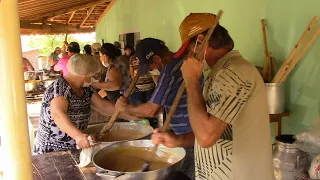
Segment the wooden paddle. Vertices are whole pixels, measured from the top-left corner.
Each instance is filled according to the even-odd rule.
[[[179,89],[172,105],[169,112],[166,117],[166,119],[164,123],[164,126],[161,128],[160,129],[161,132],[166,132],[169,127],[169,125],[178,105],[183,94],[185,90],[185,82],[183,81]],[[213,25],[209,30],[204,39],[200,47],[200,51],[197,55],[196,53],[196,59],[200,59],[203,58],[205,51],[208,45],[209,40],[214,30],[219,23],[219,19],[220,19],[224,11],[220,10],[214,20],[214,24]],[[155,145],[152,150],[152,153],[153,157],[148,161],[144,164],[141,170],[143,172],[148,170],[150,165],[151,161],[155,155],[159,145]],[[190,56],[194,56],[193,52]]]
[[[112,116],[111,117],[108,123],[103,127],[98,136],[98,139],[102,139],[106,134],[107,133],[108,133],[114,124],[118,117],[120,113],[120,111],[116,109]],[[129,97],[131,93],[135,86],[135,85],[139,78],[139,73],[137,73],[135,77],[132,80],[128,88],[125,92],[124,97],[127,98]]]
[[[67,56],[68,55],[67,50],[66,44],[68,41],[67,42],[68,36],[68,30],[67,28],[64,41],[62,47],[62,56]]]
[[[281,77],[279,83],[282,83],[286,81],[287,77],[289,74],[307,51],[316,39],[320,33],[320,26],[319,26],[306,43],[305,46],[301,47],[301,49],[298,54],[294,57],[292,59],[288,65],[285,71]]]
[[[265,20],[263,19],[261,19],[261,24],[262,34],[264,46],[265,62],[264,67],[263,65],[262,76],[265,81],[268,77],[268,72],[270,63],[269,50],[268,52],[267,38],[266,33]]]
[[[275,76],[272,81],[272,83],[280,83],[285,81],[287,72],[290,67],[290,64],[294,57],[297,52],[301,47],[306,38],[309,34],[312,29],[317,23],[319,21],[319,17],[315,16],[311,21],[308,26],[305,30],[303,34],[285,61],[282,65],[279,70]],[[285,78],[282,77],[285,76]]]

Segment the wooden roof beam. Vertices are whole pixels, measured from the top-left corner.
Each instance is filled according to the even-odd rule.
[[[22,21],[20,23],[20,28],[23,29],[36,30],[53,31],[70,32],[83,32],[94,31],[94,28],[81,28],[74,26],[62,24],[57,24],[59,23],[48,25],[34,24],[30,24],[26,22]],[[85,29],[87,30],[84,30]]]
[[[69,17],[68,22],[67,20],[67,24],[69,24],[76,12],[77,11],[73,11]]]
[[[111,8],[116,2],[118,0],[112,0],[103,12],[98,19],[95,25],[96,27],[97,25],[104,17]]]
[[[37,20],[20,20],[20,24],[26,25],[29,24],[34,25],[34,24],[38,25],[36,24],[41,25],[48,25],[57,24],[61,24],[56,22],[57,21],[53,21],[41,20],[43,21]]]
[[[34,1],[32,0],[18,0],[18,3],[22,3],[30,1]]]
[[[47,30],[31,29],[20,29],[21,36],[22,35],[26,35],[43,34],[64,34],[64,36],[66,32],[65,31],[53,30]],[[69,31],[68,34],[85,33],[91,33],[95,31],[95,29],[93,28],[82,28],[76,31]]]
[[[91,14],[93,10],[94,10],[96,6],[92,6],[89,10],[87,14],[83,20],[80,25],[80,27],[82,27],[88,18]]]
[[[48,18],[64,14],[70,13],[74,11],[76,11],[82,9],[88,8],[96,5],[112,1],[110,0],[97,0],[92,2],[80,5],[69,8],[67,8],[53,12],[41,13],[43,14],[36,15],[25,17],[23,18],[26,19],[40,19],[44,17]]]

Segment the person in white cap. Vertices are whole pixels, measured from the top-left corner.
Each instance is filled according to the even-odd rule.
[[[38,130],[35,140],[33,154],[39,154],[57,151],[61,151],[75,149],[76,145],[82,149],[90,147],[90,144],[86,134],[82,133],[82,132],[88,125],[91,109],[91,105],[104,114],[112,115],[115,109],[113,104],[101,98],[90,85],[92,82],[86,82],[85,79],[89,79],[99,71],[100,67],[99,63],[89,55],[76,54],[72,56],[68,62],[67,66],[69,73],[65,76],[58,79],[49,86],[45,92],[43,97],[39,123]],[[136,120],[140,118],[122,113],[119,118],[130,120]]]

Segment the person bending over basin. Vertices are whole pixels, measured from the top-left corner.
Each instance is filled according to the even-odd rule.
[[[68,62],[67,67],[69,72],[67,76],[59,78],[46,89],[42,102],[38,132],[36,136],[33,152],[34,155],[57,151],[61,151],[75,149],[77,144],[81,149],[91,147],[86,134],[82,133],[82,130],[86,129],[89,121],[91,105],[100,111],[106,114],[112,114],[115,109],[113,104],[108,101],[101,98],[90,85],[90,83],[85,82],[85,79],[89,79],[99,71],[100,67],[98,61],[94,60],[92,56],[77,54],[72,56]],[[137,117],[122,113],[119,118],[130,120],[137,120]]]

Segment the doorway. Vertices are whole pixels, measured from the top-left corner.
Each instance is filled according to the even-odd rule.
[[[125,46],[129,45],[128,46],[135,48],[135,46],[140,39],[140,32],[130,32],[132,33],[128,33],[120,34],[119,37],[119,41],[121,45],[121,50],[123,53]]]

